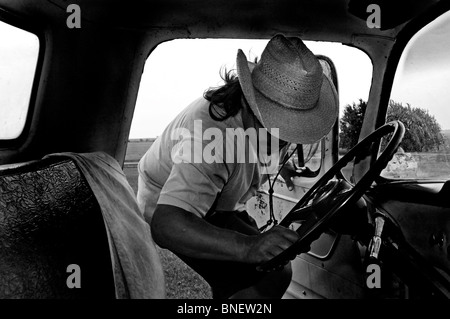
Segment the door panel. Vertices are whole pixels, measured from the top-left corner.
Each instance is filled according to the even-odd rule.
[[[332,249],[326,258],[319,258],[310,253],[298,255],[292,262],[293,278],[284,298],[302,298],[309,299],[316,298],[339,299],[356,299],[363,298],[366,291],[363,265],[359,249],[354,241],[347,235],[338,236],[332,242]],[[316,245],[329,240],[328,236],[325,232],[314,244]]]

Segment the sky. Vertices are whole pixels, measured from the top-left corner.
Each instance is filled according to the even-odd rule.
[[[204,39],[179,39],[160,44],[147,59],[141,82],[130,134],[130,138],[148,138],[160,135],[168,123],[185,107],[192,101],[202,95],[208,88],[217,86],[222,83],[219,73],[221,68],[234,69],[237,50],[242,49],[249,60],[253,60],[261,54],[268,40]],[[450,14],[449,12],[425,28],[411,40],[404,52],[398,68],[391,97],[398,102],[428,109],[436,118],[443,129],[450,129]],[[0,138],[12,138],[21,131],[25,117],[39,45],[36,36],[0,22]],[[367,55],[360,50],[337,43],[307,42],[307,46],[316,54],[322,54],[331,58],[336,67],[338,75],[340,105],[341,113],[345,105],[368,99],[372,73],[372,65]]]

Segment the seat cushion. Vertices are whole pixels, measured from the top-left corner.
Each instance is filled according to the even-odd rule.
[[[66,299],[79,298],[114,298],[115,294],[110,251],[105,226],[99,205],[91,189],[73,161],[66,158],[52,157],[5,169],[0,169],[0,298],[62,298]],[[67,267],[73,264],[78,265],[80,270],[79,276],[81,288],[68,288],[67,281],[72,274]]]

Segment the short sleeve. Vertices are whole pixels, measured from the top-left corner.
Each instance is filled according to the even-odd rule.
[[[213,205],[218,195],[222,190],[228,178],[228,172],[225,164],[211,164],[183,162],[182,163],[174,164],[167,180],[162,189],[158,200],[158,204],[163,204],[177,206],[198,216],[203,218]]]

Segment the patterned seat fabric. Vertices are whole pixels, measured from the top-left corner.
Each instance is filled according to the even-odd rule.
[[[94,195],[86,181],[72,160],[62,157],[45,159],[17,167],[0,170],[0,298],[25,298],[29,299],[46,298],[57,299],[90,298],[114,298],[115,294],[109,246],[105,227],[100,208]],[[72,276],[73,270],[67,267],[72,264],[79,265],[79,277]],[[67,281],[72,283],[78,278],[81,288],[72,287]]]

